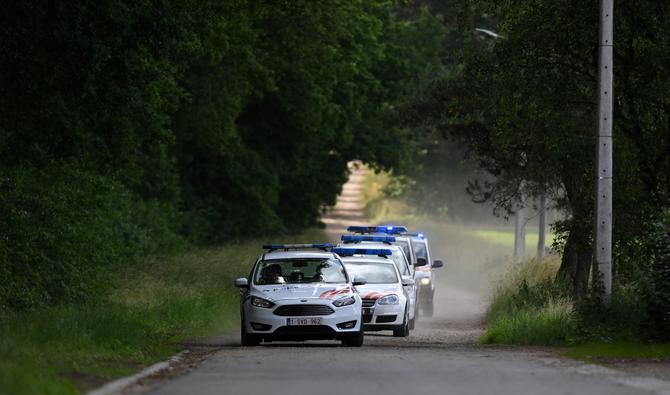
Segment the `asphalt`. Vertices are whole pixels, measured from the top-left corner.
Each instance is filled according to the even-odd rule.
[[[367,334],[363,348],[346,348],[334,342],[270,343],[255,347],[239,347],[236,336],[226,336],[212,340],[211,351],[197,363],[177,375],[168,375],[141,388],[140,392],[154,395],[229,394],[378,394],[452,394],[467,395],[498,394],[502,395],[539,394],[545,395],[564,394],[612,395],[625,394],[670,394],[670,382],[644,376],[644,372],[633,374],[618,370],[577,362],[560,356],[560,350],[545,348],[523,348],[478,345],[477,339],[483,330],[482,317],[488,297],[479,287],[441,275],[437,300],[439,307],[434,318],[422,318],[419,325],[408,338],[394,338],[388,333]],[[339,234],[344,225],[364,221],[360,208],[362,171],[357,171],[345,188],[338,204],[324,220],[333,236]]]

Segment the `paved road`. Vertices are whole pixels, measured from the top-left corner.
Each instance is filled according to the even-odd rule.
[[[239,347],[232,340],[189,373],[158,385],[150,393],[156,395],[212,394],[283,394],[298,395],[329,394],[458,394],[462,395],[505,394],[513,395],[528,394],[556,395],[571,394],[609,395],[630,394],[670,394],[670,384],[655,379],[635,377],[616,371],[583,364],[555,357],[550,350],[478,346],[474,341],[479,332],[477,319],[469,313],[481,305],[466,292],[453,289],[442,297],[460,308],[449,314],[425,322],[407,339],[397,339],[387,335],[367,336],[363,349],[353,349],[342,347],[332,342],[321,342],[274,344],[251,348]]]
[[[506,394],[540,394],[544,395],[563,394],[615,395],[624,394],[670,394],[670,384],[656,379],[633,376],[617,371],[580,363],[556,357],[551,350],[477,346],[476,339],[481,333],[481,317],[485,307],[486,295],[481,292],[481,284],[467,281],[467,277],[442,275],[438,302],[441,307],[433,319],[424,319],[409,338],[399,339],[382,334],[366,336],[365,347],[358,349],[341,347],[333,342],[318,342],[278,344],[274,343],[252,348],[238,347],[236,339],[219,341],[221,348],[187,373],[172,379],[160,382],[148,391],[155,395],[218,394],[358,394],[457,394],[461,395]],[[333,235],[339,234],[343,225],[363,220],[360,210],[360,174],[355,174],[333,212],[325,221]],[[456,252],[469,249],[464,245],[452,245]],[[466,260],[460,254],[451,258]]]

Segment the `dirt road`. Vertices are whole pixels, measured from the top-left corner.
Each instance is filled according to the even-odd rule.
[[[556,356],[555,350],[481,346],[476,341],[482,330],[481,318],[485,309],[487,297],[480,273],[459,271],[455,268],[482,266],[477,260],[490,260],[490,256],[481,255],[480,250],[453,239],[437,241],[435,250],[443,255],[447,264],[439,276],[438,307],[435,317],[423,320],[407,339],[392,338],[389,334],[367,335],[364,347],[360,349],[344,348],[333,342],[318,342],[277,344],[273,343],[252,348],[238,347],[237,337],[220,339],[219,349],[188,373],[152,386],[148,393],[156,395],[209,394],[344,394],[477,394],[540,394],[544,395],[565,394],[613,395],[626,394],[670,394],[670,383],[564,359]],[[333,239],[340,234],[346,225],[364,222],[361,206],[362,173],[356,172],[345,187],[336,207],[324,220]]]

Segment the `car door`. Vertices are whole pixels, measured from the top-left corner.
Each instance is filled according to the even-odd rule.
[[[410,319],[413,319],[415,315],[417,300],[417,284],[412,285],[406,285],[402,287],[406,290],[408,295],[410,312]],[[410,265],[409,261],[401,248],[397,249],[402,253],[402,255],[404,262],[404,267],[401,274],[404,276],[407,276],[414,279],[414,274],[412,265]]]

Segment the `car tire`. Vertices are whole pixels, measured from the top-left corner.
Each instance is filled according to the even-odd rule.
[[[409,326],[409,317],[408,308],[406,305],[405,312],[405,316],[403,322],[403,324],[396,329],[393,330],[393,336],[396,337],[406,337],[408,336],[410,331]]]
[[[359,332],[354,335],[352,335],[342,338],[341,341],[343,346],[352,347],[360,347],[363,345],[364,341],[364,331],[361,329]]]
[[[241,345],[246,347],[257,346],[260,344],[260,338],[257,336],[248,333],[246,327],[244,317],[242,317],[241,320]]]

